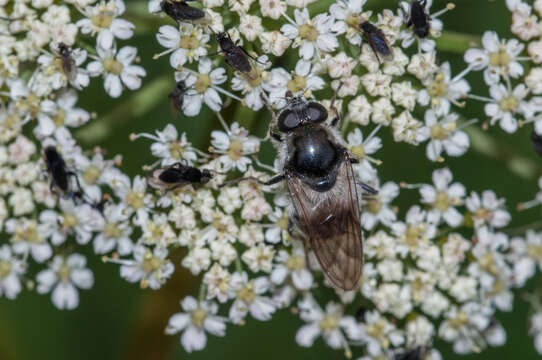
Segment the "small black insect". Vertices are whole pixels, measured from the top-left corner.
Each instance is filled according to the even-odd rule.
[[[77,73],[76,70],[76,66],[74,58],[73,58],[71,49],[65,44],[61,42],[58,45],[58,53],[60,58],[62,70],[68,79],[68,81],[73,82],[76,78]]]
[[[413,348],[405,351],[405,352],[395,354],[394,356],[394,360],[421,360],[426,356],[427,352],[426,348],[422,346],[420,346]]]
[[[413,26],[413,30],[416,36],[420,38],[425,38],[429,35],[430,31],[430,22],[429,22],[431,18],[425,9],[426,4],[426,0],[412,0],[410,10],[410,14],[407,14],[407,11],[403,8],[399,8],[403,13],[405,20],[406,26],[409,27]]]
[[[48,173],[51,179],[50,188],[51,192],[65,198],[76,198],[83,199],[84,193],[80,185],[79,180],[75,172],[69,170],[64,160],[54,146],[47,146],[44,151],[44,157],[46,164]],[[76,188],[74,188],[74,185],[70,178],[75,178]]]
[[[175,21],[178,22],[186,22],[200,20],[204,18],[206,14],[203,10],[188,5],[187,2],[194,1],[196,0],[163,0],[160,4],[162,11],[165,13]]]
[[[188,90],[184,81],[180,80],[182,81],[177,82],[175,86],[168,96],[170,102],[170,106],[172,110],[173,113],[174,111],[179,112],[182,110],[184,100],[184,96],[187,90]]]
[[[393,53],[392,49],[389,45],[383,31],[374,25],[367,21],[363,21],[359,26],[363,34],[364,38],[368,41],[370,46],[378,60],[380,62],[379,54],[388,59],[392,57]]]
[[[245,49],[241,46],[237,45],[238,42],[234,43],[230,36],[228,32],[221,32],[215,35],[220,47],[220,52],[224,53],[226,58],[226,62],[232,67],[242,73],[249,74],[252,70],[252,66],[250,62],[249,58],[252,58]]]
[[[162,189],[168,191],[170,191],[188,184],[204,184],[210,181],[214,175],[207,169],[201,170],[178,162],[178,163],[155,170],[147,180],[150,186],[156,189]]]

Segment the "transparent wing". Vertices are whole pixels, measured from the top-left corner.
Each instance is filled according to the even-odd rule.
[[[361,276],[363,261],[363,255],[362,234],[360,224],[360,211],[357,190],[354,176],[350,162],[345,156],[343,162],[340,166],[336,182],[332,189],[326,192],[318,192],[313,190],[292,174],[287,173],[286,180],[295,210],[298,216],[301,229],[307,236],[309,242],[324,272],[334,285],[344,290],[351,290],[357,287]]]

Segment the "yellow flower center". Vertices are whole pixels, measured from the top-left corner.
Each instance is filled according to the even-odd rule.
[[[251,66],[251,71],[248,73],[242,73],[242,76],[245,78],[252,88],[256,87],[260,85],[262,81],[262,75],[266,74],[264,71],[262,74],[262,71],[258,66],[254,65]]]
[[[37,230],[37,226],[34,224],[32,224],[23,229],[17,229],[15,232],[13,241],[16,242],[22,241],[26,241],[32,243],[39,243],[43,242],[43,240],[39,234]]]
[[[303,269],[305,266],[305,260],[304,256],[294,255],[292,255],[286,262],[285,264],[288,269],[293,271]]]
[[[196,49],[200,46],[200,42],[196,35],[197,34],[193,32],[191,33],[186,35],[182,35],[179,42],[179,47],[182,48],[191,50]]]
[[[430,136],[434,139],[440,140],[444,140],[449,137],[447,132],[441,125],[437,124],[435,125],[433,125],[430,129]]]
[[[506,46],[500,45],[498,51],[490,54],[490,56],[489,61],[492,66],[497,67],[506,67],[510,64],[511,60],[510,56],[509,55],[506,50]]]
[[[484,208],[479,208],[481,209],[477,209],[475,213],[473,214],[476,219],[483,220],[489,220],[491,216],[491,214],[488,210]]]
[[[121,229],[120,229],[116,223],[106,223],[104,231],[105,236],[108,238],[120,238],[123,234]]]
[[[232,140],[230,143],[229,149],[227,154],[232,160],[236,161],[242,158],[243,154],[242,153],[243,145],[241,141],[239,140]]]
[[[252,281],[248,283],[242,288],[238,291],[237,292],[237,298],[242,301],[249,305],[254,301],[256,296],[254,292],[254,286]]]
[[[378,339],[380,342],[382,348],[387,349],[389,346],[389,341],[386,336],[385,333],[386,324],[383,320],[379,319],[379,320],[372,324],[370,324],[366,326],[366,330],[367,334],[373,338]]]
[[[3,124],[2,124],[4,128],[8,129],[15,128],[21,121],[22,120],[20,116],[16,114],[9,114],[5,119]]]
[[[502,111],[507,112],[516,112],[519,106],[519,101],[514,95],[510,95],[509,97],[502,98],[499,102],[499,106]]]
[[[542,260],[542,245],[528,244],[527,249],[527,254],[529,257],[538,261]]]
[[[372,199],[367,202],[367,207],[368,211],[374,214],[378,214],[382,208],[382,204],[379,198],[374,198],[376,199]]]
[[[8,276],[11,272],[12,266],[10,262],[9,261],[1,260],[0,261],[0,279],[3,279]]]
[[[195,90],[199,93],[204,93],[211,85],[212,84],[210,76],[207,74],[200,74],[197,80],[194,85]]]
[[[293,78],[289,81],[287,85],[287,89],[294,93],[305,89],[306,85],[306,78],[302,76],[297,75],[293,75]]]
[[[18,100],[16,104],[16,108],[20,110],[22,112],[27,112],[33,117],[34,117],[39,113],[40,109],[40,99],[37,95],[33,93],[29,93],[26,98]]]
[[[319,326],[321,330],[325,333],[325,332],[329,332],[337,328],[339,323],[339,319],[335,316],[331,315],[325,315],[323,319],[319,321]]]
[[[181,159],[183,155],[185,150],[184,148],[179,141],[174,141],[170,143],[170,152],[172,157],[176,159]]]
[[[115,75],[119,75],[121,74],[123,69],[123,65],[115,59],[113,58],[107,58],[103,60],[103,66],[105,71],[111,73]]]
[[[432,83],[430,83],[427,89],[427,90],[431,97],[443,97],[447,95],[448,91],[448,86],[445,80],[445,79],[444,75],[439,73],[435,77]]]
[[[93,165],[90,165],[85,171],[82,176],[84,180],[87,184],[95,184],[101,175],[101,172],[99,168]]]
[[[144,205],[143,199],[144,197],[144,193],[142,192],[130,192],[126,197],[126,202],[136,210],[142,208]]]
[[[147,252],[144,256],[144,260],[141,266],[143,271],[147,274],[150,274],[159,269],[162,264],[162,260],[158,258],[153,256],[151,252]]]
[[[191,322],[197,327],[202,328],[207,315],[206,311],[200,308],[198,308],[193,311],[191,315]]]
[[[98,28],[109,28],[114,18],[113,12],[102,9],[98,14],[91,17],[91,21],[94,26]]]
[[[358,27],[361,21],[360,17],[352,13],[349,13],[349,14],[345,20],[346,24],[355,28],[359,28]]]
[[[478,261],[481,269],[489,273],[494,275],[498,274],[499,270],[495,262],[495,261],[494,257],[492,253],[487,253],[480,257]]]
[[[316,40],[318,36],[318,32],[314,26],[309,24],[305,24],[299,27],[299,36],[303,39],[305,39],[309,41],[314,41]]]
[[[53,61],[51,65],[48,69],[48,73],[52,75],[53,74],[59,72],[63,73],[64,72],[64,68],[62,63],[62,59],[60,57],[56,57]]]
[[[65,124],[66,114],[65,110],[61,109],[58,109],[56,116],[52,117],[53,123],[54,123],[56,127],[60,127],[64,125]]]
[[[64,262],[61,266],[59,270],[57,271],[57,275],[60,280],[65,283],[69,282],[70,278],[71,269],[70,269],[69,265]]]
[[[423,225],[417,225],[419,226],[411,225],[407,227],[407,228],[405,236],[405,240],[408,245],[412,247],[417,245],[420,239],[420,238],[423,234],[425,229],[424,229]]]
[[[78,223],[77,217],[73,214],[69,213],[65,213],[62,217],[63,218],[62,223],[64,229],[67,229],[75,227]]]
[[[357,158],[361,160],[365,157],[366,153],[363,145],[358,145],[356,146],[352,146],[350,149],[350,150]]]
[[[461,311],[460,311],[457,316],[453,319],[450,320],[450,322],[451,326],[457,329],[458,328],[460,328],[464,326],[468,323],[468,316],[465,312]]]
[[[451,200],[448,195],[447,192],[443,191],[439,191],[436,195],[436,197],[435,201],[433,205],[436,209],[442,212],[446,211],[450,206],[451,204]]]
[[[277,223],[276,223],[279,228],[283,230],[288,230],[289,220],[289,219],[286,213],[285,212],[281,218],[277,220]]]

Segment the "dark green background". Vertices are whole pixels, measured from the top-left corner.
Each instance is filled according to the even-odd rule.
[[[184,295],[197,292],[197,285],[190,275],[179,268],[164,290],[157,292],[143,291],[119,278],[117,265],[102,264],[97,257],[92,257],[89,262],[97,280],[92,290],[81,292],[81,303],[76,311],[57,311],[48,297],[25,291],[15,302],[0,298],[0,360],[145,359],[275,359],[280,358],[311,359],[343,359],[343,351],[331,351],[319,339],[310,350],[295,345],[295,333],[302,323],[285,309],[269,322],[260,322],[250,319],[244,327],[229,326],[225,338],[208,337],[208,345],[204,351],[186,354],[180,345],[178,336],[170,337],[162,334],[170,315],[180,310],[178,302]],[[171,119],[166,93],[174,84],[171,76],[165,93],[163,86],[147,93],[144,100],[153,104],[148,111],[134,110],[132,92],[125,92],[121,99],[113,100],[104,93],[102,80],[95,80],[81,96],[80,106],[98,113],[96,124],[76,132],[85,147],[89,148],[97,142],[108,150],[109,155],[124,154],[124,170],[133,175],[139,173],[142,165],[153,161],[148,140],[129,142],[128,135],[132,132],[147,132],[162,128],[172,120],[179,130],[188,132],[190,141],[202,148],[207,147],[210,130],[218,127],[218,123],[207,109],[195,119]],[[532,151],[529,139],[530,128],[523,129],[511,137],[496,127],[487,132],[498,142],[497,150],[488,156],[472,150],[459,159],[447,159],[446,163],[453,171],[455,180],[460,181],[470,190],[479,191],[490,188],[506,198],[512,211],[516,203],[533,198],[537,190],[536,177],[519,177],[509,170],[510,161],[518,156],[527,157],[539,167],[540,160]],[[480,36],[486,30],[495,30],[505,37],[509,37],[510,16],[502,0],[456,0],[456,9],[443,17],[446,30]],[[430,182],[431,170],[439,167],[424,158],[425,145],[416,148],[392,142],[388,129],[381,132],[386,146],[376,156],[384,161],[378,170],[384,181]],[[510,358],[533,359],[539,358],[527,333],[528,307],[516,297],[514,312],[498,315],[508,331],[508,341],[505,347],[487,350],[481,354],[462,357],[452,354],[448,345],[440,346],[445,359],[506,359]],[[152,55],[162,50],[151,31],[159,26],[155,19],[151,22],[131,12],[127,17],[137,23],[140,32],[130,41],[137,44],[142,63],[148,72],[144,87],[161,76],[173,74],[166,57],[153,62]],[[263,135],[269,118],[265,111],[255,115],[234,105],[225,109],[225,118],[236,120]],[[522,213],[512,212],[515,218],[511,227],[528,224],[540,218],[540,209],[534,209]],[[441,52],[440,61],[450,60],[455,74],[464,67],[461,54]],[[481,74],[477,73],[468,78],[475,94],[488,95]],[[472,102],[465,111],[465,117],[485,120],[482,105]],[[417,192],[404,191],[397,204],[403,209],[419,199]],[[368,8],[392,7],[397,2],[369,0]],[[432,9],[441,9],[447,2],[435,1]],[[540,283],[537,279],[530,282],[529,289]],[[273,156],[271,150],[266,146],[267,157]],[[128,7],[133,6],[132,0],[126,0]],[[79,250],[90,255],[90,249]]]

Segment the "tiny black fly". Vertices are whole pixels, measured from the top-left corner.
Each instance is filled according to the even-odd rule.
[[[253,67],[249,58],[259,63],[259,61],[248,53],[242,46],[238,45],[239,41],[234,42],[228,32],[221,32],[216,34],[215,34],[220,48],[220,52],[224,54],[226,58],[226,63],[252,80],[256,79],[259,75],[257,71],[254,71],[255,68]]]
[[[242,46],[237,45],[238,42],[234,43],[230,36],[228,32],[221,32],[215,35],[218,42],[222,53],[224,53],[226,58],[226,62],[235,69],[243,73],[250,73],[252,70],[252,66],[249,60],[250,55],[248,53]]]
[[[47,167],[47,171],[51,179],[50,188],[51,192],[65,198],[80,199],[84,199],[84,193],[80,185],[79,180],[75,172],[71,171],[67,166],[64,160],[54,146],[49,146],[44,149],[44,159]],[[75,179],[76,186],[74,189],[74,184],[70,180],[71,178]]]
[[[541,157],[542,155],[542,136],[540,136],[533,131],[531,134],[531,139],[533,146],[534,151],[540,155]]]
[[[194,167],[183,164],[179,162],[156,170],[147,179],[150,186],[156,189],[170,191],[188,184],[204,184],[210,181],[213,176],[210,170],[204,169],[205,170],[200,170]]]
[[[367,40],[377,59],[380,62],[379,54],[388,59],[393,57],[393,53],[392,49],[389,45],[383,31],[374,25],[367,21],[365,21],[360,23],[359,27],[362,32],[365,39]]]
[[[184,101],[184,95],[186,94],[187,88],[185,82],[181,80],[181,81],[177,82],[175,86],[168,96],[172,113],[176,111],[176,112],[180,112],[182,109]]]
[[[405,22],[407,27],[413,27],[413,30],[416,36],[420,38],[425,38],[429,35],[430,31],[430,20],[431,18],[425,9],[426,5],[426,0],[412,0],[410,8],[410,14],[408,14],[408,11],[401,7],[399,8],[403,13],[403,17],[405,18]]]
[[[71,49],[65,44],[62,42],[58,44],[58,52],[61,64],[62,70],[68,79],[69,83],[75,81],[77,73],[76,70],[76,66],[74,58],[73,58]]]
[[[200,20],[205,18],[206,12],[198,8],[190,6],[186,3],[194,0],[163,0],[160,4],[161,9],[165,13],[170,17],[177,22],[187,22]]]

